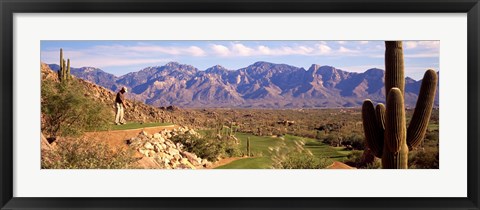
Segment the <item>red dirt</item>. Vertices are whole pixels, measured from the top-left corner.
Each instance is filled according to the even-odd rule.
[[[149,134],[157,133],[165,129],[171,130],[177,126],[171,125],[169,126],[160,126],[143,128],[126,130],[98,131],[100,132],[88,132],[84,134],[84,138],[91,139],[97,141],[107,142],[113,148],[122,147],[126,147],[127,145],[126,143],[127,139],[137,136],[141,131],[145,131]]]
[[[327,169],[356,169],[356,168],[349,166],[341,162],[336,161],[334,162],[329,166],[328,165]]]

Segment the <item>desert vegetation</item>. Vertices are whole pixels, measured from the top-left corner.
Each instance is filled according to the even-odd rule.
[[[126,118],[128,123],[124,125],[113,125],[114,113],[113,104],[114,92],[71,75],[70,59],[64,60],[62,50],[60,54],[60,66],[56,73],[42,64],[41,104],[42,136],[46,137],[42,151],[41,168],[46,169],[108,169],[131,168],[186,169],[203,169],[207,168],[228,169],[317,169],[330,168],[340,163],[349,168],[369,169],[390,168],[439,169],[439,110],[434,108],[437,83],[437,73],[431,69],[426,72],[421,84],[418,100],[415,109],[404,104],[405,77],[403,71],[403,56],[400,42],[386,42],[386,58],[385,87],[387,94],[384,100],[365,100],[362,107],[265,109],[255,108],[181,108],[173,106],[154,107],[135,100],[126,102]]]

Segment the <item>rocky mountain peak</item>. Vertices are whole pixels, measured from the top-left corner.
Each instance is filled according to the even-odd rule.
[[[211,73],[222,74],[227,72],[229,70],[224,67],[220,65],[217,65],[213,66],[205,70],[206,73]]]
[[[370,68],[372,69],[367,69],[369,70],[365,71],[365,75],[371,76],[374,77],[384,77],[384,70],[376,68]]]
[[[318,64],[312,64],[308,70],[310,72],[316,72],[321,66]]]
[[[163,66],[148,67],[136,72],[130,73],[120,77],[110,76],[103,74],[84,73],[71,70],[72,74],[113,90],[124,85],[133,90],[129,92],[139,100],[155,106],[166,106],[173,105],[183,107],[255,107],[274,108],[297,107],[333,107],[354,106],[360,106],[365,98],[369,98],[377,102],[384,102],[385,98],[383,89],[384,71],[377,68],[373,68],[361,73],[344,71],[331,66],[321,66],[313,63],[308,70],[285,64],[278,64],[262,61],[258,61],[244,68],[236,70],[227,70],[224,66],[216,65],[202,71],[190,65],[181,64],[177,62],[170,62]],[[405,100],[407,104],[414,104],[420,87],[420,82],[406,77],[406,95]],[[438,104],[438,100],[434,103]]]

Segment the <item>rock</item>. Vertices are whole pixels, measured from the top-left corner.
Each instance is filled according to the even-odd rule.
[[[178,155],[179,153],[179,151],[178,150],[173,148],[169,148],[168,151],[169,154],[172,155]]]
[[[155,155],[159,158],[163,159],[167,157],[167,155],[165,153],[161,152],[159,153],[158,153]]]
[[[156,155],[155,151],[151,150],[150,149],[147,153],[147,157],[155,157]]]
[[[152,158],[144,157],[137,161],[137,167],[146,169],[157,168],[163,168],[161,164],[160,164]]]
[[[181,150],[183,146],[181,143],[176,143],[176,148],[179,150]]]
[[[186,158],[181,158],[180,161],[180,163],[185,164],[190,161]]]
[[[166,144],[168,148],[176,148],[175,144],[174,144],[170,141],[166,141],[165,144]]]
[[[196,161],[197,165],[201,165],[202,161],[202,159],[201,158],[197,158]],[[193,161],[192,163],[194,163]]]
[[[154,135],[153,133],[153,138],[157,139],[162,138],[162,135],[159,133],[155,133]]]
[[[158,142],[162,143],[166,141],[165,140],[163,136],[161,136],[158,138]]]
[[[155,144],[154,147],[154,151],[157,153],[161,152],[162,150],[163,152],[163,149],[161,145],[162,144]]]
[[[147,156],[148,156],[149,150],[144,149],[140,149],[138,150],[142,155]]]
[[[178,154],[177,154],[173,155],[173,156],[175,160],[179,160],[182,159],[182,156]]]
[[[185,156],[191,163],[196,164],[201,163],[197,160],[197,156],[194,154],[184,151],[183,153],[182,151],[183,156]]]
[[[52,149],[52,147],[48,141],[42,133],[41,135],[41,149],[44,150],[48,150]]]
[[[165,163],[164,166],[165,169],[172,169],[172,168],[169,164]]]
[[[154,146],[149,142],[146,142],[144,145],[144,147],[145,149],[154,150]]]
[[[148,133],[146,131],[142,130],[140,133],[140,134],[148,137]]]

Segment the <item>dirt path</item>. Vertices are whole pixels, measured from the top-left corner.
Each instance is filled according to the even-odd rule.
[[[234,161],[245,158],[249,158],[247,157],[229,157],[231,158],[226,158],[216,162],[213,164],[207,169],[211,169],[225,165],[226,165]]]
[[[165,129],[170,130],[174,129],[177,126],[173,125],[168,125],[170,126],[161,126],[141,128],[136,129],[122,130],[103,131],[93,132],[88,132],[84,134],[84,138],[85,137],[92,140],[106,142],[111,146],[114,148],[116,147],[120,147],[127,146],[126,144],[126,140],[133,137],[137,136],[141,131],[144,131],[150,134],[156,133],[161,131]]]
[[[327,169],[356,169],[356,168],[349,166],[341,162],[336,161],[334,162],[329,166],[328,165]]]

